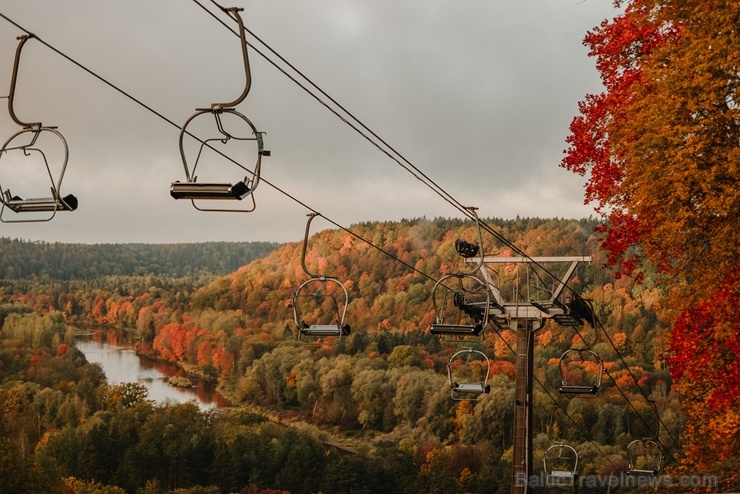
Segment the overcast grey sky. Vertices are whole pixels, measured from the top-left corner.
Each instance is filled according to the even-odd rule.
[[[239,0],[223,5],[242,7],[246,26],[462,204],[477,206],[482,217],[587,217],[594,211],[583,203],[583,179],[560,168],[568,127],[585,95],[602,91],[598,75],[582,41],[587,31],[617,14],[610,0]],[[228,241],[293,241],[302,239],[308,209],[293,198],[343,226],[364,221],[423,217],[461,217],[461,213],[364,139],[258,54],[250,51],[253,83],[247,99],[236,108],[265,133],[265,144],[273,156],[263,158],[262,182],[255,193],[257,208],[253,213],[205,213],[169,196],[170,182],[185,179],[178,146],[178,129],[84,71],[34,39],[24,46],[14,108],[19,118],[56,126],[68,141],[70,156],[62,191],[79,197],[79,210],[60,213],[48,223],[0,224],[0,236],[35,240],[94,243]],[[0,13],[180,126],[196,109],[237,98],[245,85],[238,39],[191,0],[0,0]],[[19,28],[0,18],[0,93],[7,95]],[[0,137],[3,142],[18,130],[1,104]],[[239,180],[245,173],[226,162],[216,167]],[[0,184],[16,171],[0,158]],[[206,0],[198,0],[231,26],[237,24]],[[238,159],[251,169],[256,156],[250,154]],[[334,226],[318,218],[313,225],[317,230]]]

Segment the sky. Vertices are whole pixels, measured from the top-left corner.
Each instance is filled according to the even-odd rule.
[[[0,94],[8,95],[15,51],[24,28],[54,49],[33,38],[24,45],[13,108],[19,119],[56,127],[68,143],[69,155],[61,191],[79,198],[78,210],[58,213],[50,222],[0,223],[0,236],[52,242],[99,243],[173,243],[219,241],[298,241],[303,238],[307,213],[314,211],[324,216],[311,224],[317,230],[369,221],[464,216],[458,209],[406,169],[327,108],[337,108],[325,96],[318,100],[301,87],[312,87],[249,34],[246,41],[268,57],[249,49],[252,84],[246,99],[235,108],[261,132],[270,155],[263,158],[253,213],[202,212],[168,194],[171,182],[186,180],[179,145],[180,128],[197,109],[236,99],[245,87],[245,76],[238,37],[202,8],[201,4],[236,31],[236,23],[209,0],[67,0],[0,0],[0,13],[18,26],[0,17]],[[481,218],[541,217],[582,218],[595,214],[584,202],[584,179],[560,168],[569,126],[585,96],[603,91],[594,63],[582,41],[589,30],[618,14],[609,0],[235,0],[224,7],[242,7],[245,26],[458,203],[477,207]],[[36,179],[36,169],[6,155],[0,158],[0,184],[29,197],[48,196],[49,178]],[[248,174],[233,163],[206,153],[199,163],[199,181],[238,181]],[[219,149],[251,171],[256,161],[255,143],[231,141]],[[37,145],[46,151],[55,179],[63,161],[59,139],[47,132]],[[11,120],[4,101],[0,110],[0,138],[3,143],[21,129]],[[207,116],[196,118],[188,128],[201,138],[214,137],[215,122]],[[198,148],[186,138],[186,159],[193,164]],[[230,133],[243,135],[244,121],[229,120]],[[6,211],[2,219],[15,220],[24,216]],[[246,208],[249,204],[232,201],[221,206]]]

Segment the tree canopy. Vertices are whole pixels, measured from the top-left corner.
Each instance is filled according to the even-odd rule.
[[[591,31],[584,40],[596,62],[605,90],[600,94],[586,96],[573,122],[562,166],[587,177],[586,198],[605,219],[603,246],[609,254],[609,261],[621,266],[624,274],[635,273],[648,262],[665,275],[667,295],[663,303],[674,326],[670,356],[671,369],[686,397],[684,404],[692,427],[687,430],[687,464],[704,466],[740,457],[740,424],[728,416],[729,410],[740,407],[739,377],[727,370],[738,368],[737,353],[731,351],[740,320],[725,317],[740,292],[737,276],[740,231],[737,227],[740,214],[740,96],[737,91],[740,84],[740,2],[712,0],[616,0],[615,5],[624,9],[621,14]],[[735,447],[698,447],[709,437],[729,437]],[[687,351],[697,334],[703,335],[701,350]],[[706,361],[719,361],[715,371],[704,372]]]

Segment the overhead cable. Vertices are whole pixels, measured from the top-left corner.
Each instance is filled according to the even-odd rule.
[[[34,34],[34,38],[46,47],[84,71],[166,122],[181,131],[181,126],[175,122],[119,87],[72,58]],[[322,214],[322,217],[335,226],[379,251],[390,258],[402,264],[431,281],[436,281],[435,279],[395,256],[391,253],[355,232]],[[266,179],[262,178],[263,182],[295,202],[312,212],[319,214],[321,213],[296,197]],[[0,17],[19,29],[30,35],[33,33],[0,12]],[[206,145],[212,150],[241,167],[246,169],[245,167],[220,151],[207,144]],[[191,133],[187,132],[190,137],[194,138],[202,143],[203,141]]]

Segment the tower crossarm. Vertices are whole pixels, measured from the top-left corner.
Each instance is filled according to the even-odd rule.
[[[465,258],[465,263],[471,265],[481,264],[480,271],[483,279],[488,286],[491,294],[492,313],[504,319],[553,319],[564,325],[580,325],[580,318],[571,314],[571,310],[568,304],[562,302],[561,297],[579,263],[592,261],[591,256],[553,256],[531,257],[505,256],[475,256]],[[489,267],[507,264],[519,264],[531,266],[538,266],[553,263],[569,263],[569,267],[565,271],[560,278],[556,278],[555,284],[548,299],[527,301],[509,301],[505,300],[497,283],[491,274]]]

